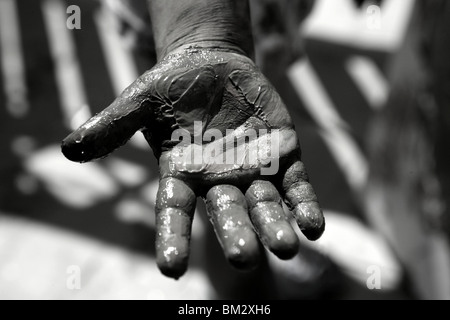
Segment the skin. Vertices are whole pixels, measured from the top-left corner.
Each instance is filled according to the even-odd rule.
[[[62,153],[72,161],[85,162],[103,158],[124,144],[139,130],[143,133],[159,162],[160,181],[156,204],[156,223],[157,233],[156,246],[157,264],[163,274],[176,279],[182,276],[188,267],[191,231],[197,196],[204,199],[210,220],[226,258],[238,270],[251,270],[257,266],[261,255],[259,241],[281,259],[290,259],[297,253],[299,241],[288,214],[282,208],[282,200],[286,203],[301,230],[309,240],[316,240],[322,235],[325,225],[324,218],[301,157],[299,142],[290,116],[278,93],[251,60],[253,54],[247,2],[239,0],[191,0],[187,1],[155,0],[149,2],[156,43],[158,62],[124,91],[112,104],[65,138],[62,143]],[[255,161],[236,161],[236,163],[218,164],[217,160],[221,153],[216,153],[210,158],[201,157],[201,163],[184,163],[177,160],[179,140],[173,138],[174,130],[185,130],[192,138],[182,149],[203,154],[214,144],[225,153],[240,149],[248,160],[252,152],[251,142],[260,147],[266,139],[278,134],[278,169],[275,174],[262,175],[262,169],[269,166],[270,154],[258,154]],[[202,121],[201,133],[214,131],[222,134],[224,140],[196,142],[195,121]],[[264,132],[251,141],[230,144],[226,142],[230,136],[244,134],[250,130]]]

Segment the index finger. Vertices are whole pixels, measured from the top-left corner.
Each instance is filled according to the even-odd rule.
[[[196,198],[195,194],[190,187],[180,180],[175,178],[165,178],[160,181],[157,197],[156,206],[156,227],[157,231],[156,240],[156,256],[157,264],[162,273],[170,277],[177,279],[183,275],[186,271],[188,266],[190,240],[193,218],[196,205]]]

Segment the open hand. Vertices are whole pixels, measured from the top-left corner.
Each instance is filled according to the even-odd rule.
[[[156,239],[157,265],[166,276],[178,278],[184,274],[188,265],[191,230],[197,197],[205,199],[209,218],[228,261],[236,268],[246,270],[256,266],[260,255],[259,240],[280,259],[289,259],[298,252],[298,237],[282,205],[282,200],[286,203],[302,232],[310,240],[317,240],[324,231],[325,223],[323,215],[301,159],[300,146],[291,118],[279,95],[250,59],[242,54],[217,48],[189,47],[169,54],[127,88],[112,104],[65,138],[62,144],[62,153],[72,161],[85,162],[104,157],[127,142],[137,131],[142,131],[159,162],[160,178],[156,204]]]

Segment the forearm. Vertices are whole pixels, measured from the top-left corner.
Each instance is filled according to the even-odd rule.
[[[241,52],[253,58],[253,41],[248,0],[148,0],[158,60],[164,57],[167,53],[179,48],[193,46],[218,47],[228,50]]]

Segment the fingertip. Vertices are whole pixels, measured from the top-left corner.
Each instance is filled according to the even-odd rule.
[[[294,257],[298,252],[300,243],[297,234],[291,229],[284,228],[284,229],[280,228],[279,230],[275,231],[275,235],[271,238],[272,240],[266,245],[272,253],[276,255],[279,259],[284,260],[288,260]]]
[[[232,245],[228,245],[224,250],[225,256],[229,263],[236,269],[242,271],[251,271],[257,268],[260,263],[260,250],[258,242],[256,238],[250,238],[244,239],[243,237],[238,240]]]
[[[72,133],[65,138],[61,143],[61,151],[66,158],[71,161],[78,162],[82,163],[88,161],[88,154],[80,139],[77,138],[76,133]]]
[[[307,239],[311,241],[316,241],[321,237],[325,230],[325,219],[322,211],[317,202],[310,201],[312,202],[300,203],[295,208],[294,215],[296,219],[298,225],[300,229]]]
[[[325,228],[325,223],[318,228],[302,230],[303,233],[308,240],[312,241],[316,241],[319,239],[320,239],[324,232]]]
[[[188,255],[180,256],[177,248],[173,247],[170,247],[157,254],[157,260],[156,258],[157,265],[161,273],[166,276],[177,280],[183,276],[186,272],[188,268]]]
[[[291,258],[297,254],[299,246],[298,236],[290,224],[286,219],[285,214],[280,204],[273,202],[260,202],[256,207],[251,210],[250,214],[256,230],[264,246],[282,260],[286,260]]]

